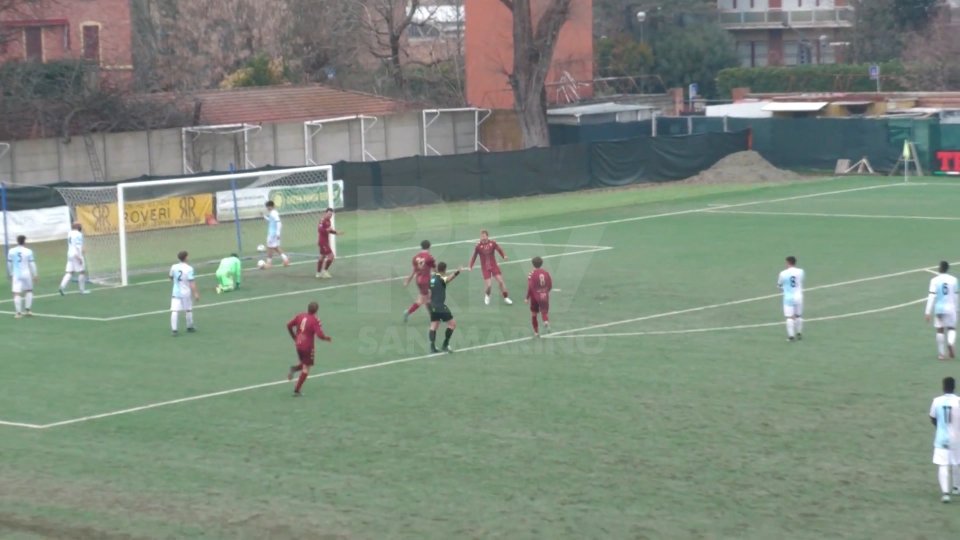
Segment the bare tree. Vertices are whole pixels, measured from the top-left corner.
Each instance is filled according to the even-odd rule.
[[[404,36],[413,23],[422,5],[421,0],[364,0],[357,0],[355,4],[360,11],[364,31],[369,37],[369,53],[386,64],[394,84],[398,90],[403,91],[408,85],[403,71],[404,57]],[[437,7],[430,7],[434,12]]]
[[[923,31],[916,33],[906,39],[905,49],[901,57],[904,67],[904,86],[909,89],[929,91],[952,91],[960,88],[960,27],[955,23],[951,23],[949,11],[945,10]]]
[[[571,0],[548,0],[539,21],[534,24],[530,0],[500,0],[512,12],[513,24],[513,70],[508,74],[513,93],[525,147],[549,146],[549,136],[546,111],[547,107],[545,84],[560,31],[570,14]]]

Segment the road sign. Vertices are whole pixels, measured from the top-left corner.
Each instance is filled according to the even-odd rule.
[[[874,64],[869,67],[869,75],[871,80],[879,80],[880,76],[880,65]]]

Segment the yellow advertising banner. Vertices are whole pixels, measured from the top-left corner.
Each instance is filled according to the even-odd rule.
[[[206,224],[207,217],[214,214],[212,193],[196,195],[130,202],[125,203],[125,223],[127,232],[169,228]],[[117,203],[108,204],[80,205],[75,208],[77,219],[83,227],[85,234],[95,235],[116,233],[118,229]]]

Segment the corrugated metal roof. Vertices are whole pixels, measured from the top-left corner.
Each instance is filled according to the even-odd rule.
[[[195,92],[192,96],[201,103],[199,123],[210,125],[288,121],[304,121],[362,114],[378,116],[404,111],[415,107],[410,103],[358,92],[340,90],[321,85],[279,86]]]

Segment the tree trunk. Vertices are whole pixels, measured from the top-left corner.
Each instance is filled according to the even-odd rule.
[[[532,19],[530,0],[501,0],[513,13],[513,43],[514,47],[513,72],[510,77],[515,103],[515,109],[519,119],[525,147],[540,147],[549,146],[549,133],[547,121],[547,105],[545,83],[551,64],[554,49],[560,29],[567,19],[571,0],[551,0],[535,28]]]
[[[401,55],[401,46],[400,41],[401,37],[399,33],[393,33],[390,37],[390,67],[394,81],[398,89],[402,90],[405,86],[405,78],[403,74],[400,55]]]

